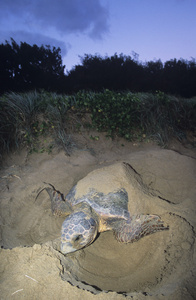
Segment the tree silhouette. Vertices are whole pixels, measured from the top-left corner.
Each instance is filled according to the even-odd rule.
[[[129,88],[133,90],[138,88],[137,79],[138,81],[142,71],[141,65],[139,64],[130,57],[127,57],[122,54],[118,55],[116,54],[110,57],[106,56],[103,58],[98,55],[93,56],[93,55],[84,54],[86,55],[81,59],[82,65],[76,66],[70,71],[68,75],[70,82],[70,86],[72,86],[73,90],[76,91],[80,89],[89,89],[97,91],[98,90],[106,89],[116,90],[127,89]]]
[[[68,93],[72,93],[83,89],[87,90],[100,91],[104,89],[117,90],[129,90],[133,92],[154,92],[158,90],[168,93],[178,95],[185,97],[191,97],[196,95],[196,61],[192,58],[190,61],[173,59],[168,61],[163,64],[161,60],[145,62],[146,63],[139,62],[137,53],[133,53],[133,57],[122,54],[102,57],[98,54],[94,55],[86,54],[81,58],[81,64],[76,66],[65,76],[64,71],[65,66],[62,64],[61,49],[43,45],[39,48],[36,44],[32,46],[22,41],[19,46],[12,38],[10,43],[6,41],[5,44],[0,44],[0,93],[8,91],[26,91],[32,89],[44,89],[50,91],[54,91]]]
[[[77,91],[81,89],[89,89],[97,91],[105,88],[113,90],[124,90],[128,89],[134,92],[155,92],[158,90],[179,96],[188,97],[196,96],[196,62],[193,58],[191,61],[186,61],[182,59],[178,60],[175,59],[167,61],[164,65],[160,60],[142,63],[132,57],[121,54],[119,55],[115,54],[110,57],[107,56],[103,58],[97,54],[96,56],[86,54],[81,60],[82,65],[75,66],[68,74],[70,91]]]
[[[5,44],[0,44],[0,54],[1,62],[0,69],[1,67],[0,74],[1,86],[0,91],[1,93],[8,90],[17,91],[21,91],[38,88],[42,88],[48,90],[60,90],[60,82],[65,78],[64,71],[65,65],[64,67],[62,63],[61,52],[60,48],[55,48],[54,46],[51,50],[50,46],[43,46],[39,47],[36,45],[32,46],[22,41],[19,46],[12,38],[11,40],[11,45],[7,40]]]
[[[182,59],[178,60],[174,59],[169,61],[168,60],[165,64],[164,69],[164,90],[169,93],[174,94],[178,94],[182,96],[190,97],[196,95],[196,65],[195,61],[192,60],[191,62],[186,61]]]

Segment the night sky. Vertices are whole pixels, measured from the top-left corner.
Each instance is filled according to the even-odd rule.
[[[0,0],[0,43],[3,43],[11,37],[18,43],[22,42],[26,42],[30,44],[45,45],[49,45],[61,48],[62,52],[63,62],[66,66],[66,70],[70,70],[72,67],[80,62],[79,56],[84,56],[84,54],[100,54],[101,56],[117,54],[121,53],[133,56],[135,51],[138,55],[141,62],[160,59],[164,62],[174,58],[180,58],[187,59],[196,58],[196,0]]]

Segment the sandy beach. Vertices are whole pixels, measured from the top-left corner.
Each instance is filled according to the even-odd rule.
[[[13,153],[6,157],[0,172],[0,187],[1,191],[0,202],[1,241],[0,260],[0,299],[97,299],[134,299],[156,299],[183,300],[196,299],[196,259],[195,255],[196,205],[196,153],[195,148],[172,141],[166,150],[151,142],[127,142],[119,138],[114,140],[108,139],[103,134],[99,134],[99,139],[91,139],[87,133],[81,137],[77,136],[75,138],[80,146],[72,152],[71,156],[66,156],[63,150],[54,150],[52,154],[44,153],[34,153],[30,155],[24,150]],[[65,256],[56,251],[53,241],[60,236],[61,225],[64,219],[53,216],[51,211],[49,197],[44,190],[35,202],[36,194],[44,187],[44,182],[50,183],[63,193],[67,194],[73,185],[92,171],[107,166],[111,166],[121,162],[127,162],[140,174],[145,185],[153,192],[155,196],[148,196],[148,212],[160,214],[165,223],[169,225],[169,230],[144,237],[136,243],[124,244],[118,243],[111,231],[101,233],[97,239],[87,248]],[[140,204],[141,213],[144,212],[144,206]]]

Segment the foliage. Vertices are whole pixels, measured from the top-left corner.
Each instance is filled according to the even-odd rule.
[[[41,110],[41,102],[39,102],[39,95],[35,92],[30,92],[28,93],[18,94],[14,93],[10,93],[1,98],[0,105],[1,110],[0,111],[0,128],[2,148],[9,150],[10,146],[16,145],[18,146],[21,142],[25,140],[30,143],[34,131],[35,134],[37,130],[37,120],[38,114]]]
[[[129,91],[119,92],[115,92],[107,89],[101,92],[81,91],[72,95],[65,95],[46,92],[12,93],[6,94],[0,98],[0,151],[7,151],[24,143],[29,146],[30,151],[35,151],[37,147],[37,142],[40,136],[49,134],[53,136],[57,143],[61,145],[67,154],[70,155],[71,151],[75,145],[70,134],[70,115],[77,114],[82,117],[82,115],[87,114],[91,116],[91,121],[89,125],[97,130],[106,132],[107,136],[114,138],[117,135],[129,140],[148,138],[152,138],[158,141],[162,145],[166,145],[171,136],[180,139],[189,131],[195,132],[196,124],[196,98],[187,99],[174,97],[159,91],[155,93],[133,93]],[[95,137],[91,136],[91,139],[98,141],[100,136],[96,135]],[[77,127],[77,119],[73,117],[76,123],[75,129]],[[40,151],[44,151],[44,146]]]
[[[54,132],[53,134],[58,145],[60,145],[65,151],[67,155],[70,155],[72,149],[75,145],[72,140],[69,134],[66,133],[66,129],[68,121],[68,112],[74,104],[75,103],[73,97],[64,95],[58,95],[54,93],[52,93],[48,98],[48,103],[46,111],[46,117],[52,125],[53,130],[54,128]]]
[[[101,91],[104,89],[108,89],[116,91],[129,90],[133,92],[153,92],[159,90],[168,94],[185,97],[192,97],[196,95],[196,62],[193,58],[189,61],[181,59],[179,60],[174,59],[167,61],[164,65],[160,60],[147,62],[143,63],[134,58],[122,54],[118,55],[116,54],[110,57],[106,56],[102,57],[98,55],[86,55],[81,60],[82,64],[74,67],[68,74],[68,80],[70,89],[67,91],[74,91],[76,92],[83,89],[86,90]]]
[[[136,95],[129,92],[116,93],[106,89],[103,93],[96,93],[88,92],[90,93],[80,92],[77,95],[77,102],[80,107],[84,106],[88,110],[91,112],[92,124],[98,131],[106,131],[108,135],[112,137],[117,134],[131,140],[130,128],[134,129],[139,125],[139,121],[137,111],[138,103],[139,99]]]
[[[143,63],[138,60],[138,55],[127,56],[122,54],[103,57],[97,54],[95,55],[85,54],[81,59],[81,64],[75,66],[66,74],[64,74],[65,67],[62,62],[61,49],[43,45],[40,47],[22,42],[18,45],[12,38],[10,43],[6,41],[4,44],[0,44],[0,94],[11,91],[18,92],[22,92],[35,89],[39,90],[43,89],[49,91],[61,93],[72,94],[81,90],[101,92],[105,89],[116,91],[121,91],[128,90],[132,92],[145,92],[154,93],[159,90],[167,94],[189,98],[196,96],[196,61],[193,57],[190,61],[181,59],[171,59],[163,64],[160,59]]]
[[[173,96],[169,96],[158,90],[155,94],[147,93],[115,92],[107,90],[101,93],[83,92],[77,93],[77,101],[79,108],[85,107],[87,111],[91,111],[92,125],[99,131],[106,131],[108,135],[112,137],[116,134],[129,140],[133,140],[136,135],[152,137],[158,140],[161,144],[165,144],[171,136],[176,136],[180,139],[183,135],[185,130],[194,130],[196,127],[196,99],[179,99]]]
[[[35,44],[32,46],[22,41],[19,46],[12,38],[10,43],[6,42],[5,44],[0,44],[0,80],[1,82],[0,93],[2,93],[10,90],[15,91],[25,91],[31,89],[41,89],[53,90],[57,89],[60,90],[60,87],[64,78],[64,70],[65,66],[62,65],[61,51],[60,48],[55,48],[54,46],[51,50],[50,46],[43,46],[39,47]]]

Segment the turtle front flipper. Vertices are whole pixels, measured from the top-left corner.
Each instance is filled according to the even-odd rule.
[[[60,216],[66,216],[70,215],[73,211],[70,204],[66,201],[64,200],[64,196],[51,185],[53,187],[46,187],[45,189],[48,193],[50,197],[51,201],[51,208],[53,215]]]
[[[121,222],[113,231],[116,238],[119,242],[128,243],[134,242],[147,235],[154,233],[158,231],[165,230],[169,229],[169,226],[165,227],[160,217],[156,215],[137,215],[132,217],[126,221]]]

